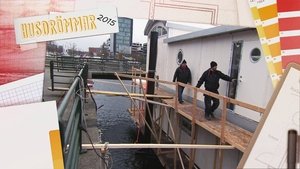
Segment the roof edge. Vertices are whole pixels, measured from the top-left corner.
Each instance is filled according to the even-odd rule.
[[[235,32],[239,32],[241,31],[255,29],[255,28],[246,27],[236,26],[219,26],[217,27],[211,28],[198,31],[181,35],[175,37],[167,38],[162,41],[165,43],[171,43],[188,40],[200,38],[212,36],[229,33]]]

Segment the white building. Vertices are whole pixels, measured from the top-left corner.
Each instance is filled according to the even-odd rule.
[[[224,73],[238,79],[237,85],[220,80],[220,86],[219,91],[220,95],[229,96],[238,100],[254,105],[265,108],[273,92],[272,82],[268,72],[265,60],[261,49],[261,45],[257,34],[256,29],[243,27],[231,26],[220,26],[182,34],[177,36],[170,36],[169,32],[174,35],[174,32],[182,32],[179,25],[171,27],[164,21],[152,21],[148,23],[144,33],[150,38],[150,32],[154,30],[159,30],[159,35],[157,49],[157,58],[156,75],[158,75],[160,80],[172,81],[173,76],[176,69],[184,58],[192,73],[192,85],[196,85],[200,76],[209,68],[211,60],[218,62],[218,69]],[[228,108],[229,113],[227,119],[231,122],[245,129],[253,132],[255,130],[257,123],[260,119],[260,113],[254,113],[250,110],[237,106]],[[206,150],[197,150],[196,155],[196,165],[202,168],[210,169],[214,165],[211,165],[215,156],[213,152]],[[228,151],[224,154],[223,169],[229,169],[236,168],[243,153],[236,149]],[[216,144],[216,137],[207,131],[198,126],[198,144]],[[193,97],[193,92],[185,88],[184,95],[184,99],[188,101]],[[182,132],[181,143],[188,143],[190,139],[189,133]],[[203,108],[203,95],[197,97],[199,106]],[[164,89],[171,92],[175,92],[174,88],[160,84]],[[166,130],[165,126],[161,126]],[[222,107],[222,102],[219,107]],[[220,112],[215,113],[220,115]]]

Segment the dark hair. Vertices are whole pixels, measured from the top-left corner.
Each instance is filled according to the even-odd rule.
[[[213,61],[210,63],[210,67],[212,68],[218,65],[217,64],[215,61]]]
[[[183,59],[182,64],[186,64],[187,63],[185,59],[184,61]]]

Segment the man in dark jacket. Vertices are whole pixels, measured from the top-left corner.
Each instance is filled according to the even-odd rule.
[[[196,86],[198,89],[205,81],[205,90],[218,94],[219,83],[219,79],[221,79],[231,82],[236,80],[224,74],[220,71],[217,70],[217,63],[213,61],[210,64],[210,68],[203,73],[198,82]],[[207,120],[211,120],[211,117],[214,118],[214,114],[213,113],[218,107],[220,103],[218,99],[204,94],[205,112],[205,117]],[[212,101],[213,103],[213,104],[211,103]]]
[[[175,82],[177,78],[178,83],[179,82],[187,84],[187,83],[191,83],[191,72],[187,65],[186,61],[184,59],[183,62],[181,64],[176,70],[174,74],[173,81],[174,82]],[[178,100],[181,105],[183,102],[182,95],[184,88],[184,87],[179,85],[178,88]]]

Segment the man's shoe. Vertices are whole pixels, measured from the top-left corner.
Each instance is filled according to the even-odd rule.
[[[183,104],[185,102],[183,101],[179,101],[180,104]]]
[[[213,113],[209,114],[211,115],[211,118],[215,119],[216,118]]]
[[[209,121],[212,119],[208,116],[205,116],[205,119]]]

